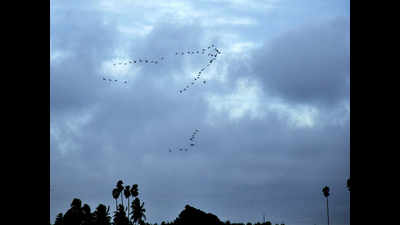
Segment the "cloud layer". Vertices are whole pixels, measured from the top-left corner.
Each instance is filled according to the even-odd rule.
[[[344,184],[349,175],[349,154],[347,146],[349,120],[349,17],[318,4],[302,7],[306,13],[319,7],[321,15],[306,16],[302,24],[290,18],[295,7],[284,1],[252,1],[250,9],[244,10],[242,1],[229,1],[174,2],[167,5],[163,2],[135,3],[124,1],[119,3],[99,2],[52,4],[51,15],[50,103],[51,113],[50,123],[51,185],[55,186],[51,194],[51,222],[57,213],[66,211],[73,198],[79,198],[93,209],[100,203],[114,207],[111,192],[117,180],[121,179],[129,185],[138,183],[141,198],[145,201],[147,217],[151,223],[174,219],[187,204],[215,214],[221,219],[236,222],[261,222],[263,214],[274,223],[299,224],[324,223],[326,214],[322,186],[329,185],[332,191],[330,202],[332,224],[348,224],[349,196]],[[208,61],[200,55],[175,56],[175,52],[207,47],[213,43],[223,52],[202,76],[207,80],[207,85],[195,85],[182,95],[178,93]],[[200,129],[195,146],[188,152],[168,152],[169,147],[175,149],[187,144],[191,134],[195,128]],[[133,64],[122,67],[112,65],[117,62],[140,58],[154,59],[163,56],[159,64]],[[127,81],[127,83],[102,81],[103,77]],[[272,36],[259,30],[274,31]],[[279,14],[279,20],[270,17]],[[206,6],[216,6],[207,11]],[[265,25],[269,18],[271,26]],[[267,14],[260,13],[261,7]]]

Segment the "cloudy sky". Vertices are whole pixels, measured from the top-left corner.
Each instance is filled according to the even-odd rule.
[[[119,0],[55,1],[51,2],[50,32],[50,94],[51,116],[50,121],[51,223],[57,213],[65,213],[73,198],[79,198],[93,209],[100,203],[116,208],[111,192],[120,178],[126,184],[139,184],[140,197],[145,203],[147,220],[151,223],[174,220],[186,204],[217,215],[222,221],[243,222],[262,222],[263,215],[273,223],[302,224],[326,224],[326,201],[321,190],[326,184],[332,189],[329,199],[331,224],[349,224],[349,194],[346,188],[346,180],[349,176],[349,22],[349,2],[344,0],[245,0],[149,1]],[[187,91],[179,93],[208,62],[206,54],[183,55],[175,56],[176,52],[197,51],[213,44],[222,52]],[[195,145],[186,152],[176,150],[186,147],[194,129],[200,129],[195,138]],[[159,60],[155,63],[118,64],[139,59]]]

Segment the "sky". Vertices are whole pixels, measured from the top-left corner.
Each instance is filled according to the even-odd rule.
[[[325,186],[330,186],[329,207],[331,224],[349,225],[349,194],[345,183],[349,175],[349,113],[350,21],[349,2],[342,0],[269,0],[247,0],[147,1],[117,0],[53,1],[50,8],[50,209],[52,224],[57,213],[66,213],[74,197],[79,198],[94,210],[101,203],[116,209],[112,191],[119,179],[127,185],[139,184],[139,197],[145,204],[147,221],[151,223],[174,220],[187,204],[206,212],[214,213],[221,221],[262,223],[263,216],[274,224],[327,224],[326,201],[321,190]],[[186,54],[187,51],[206,49],[213,44],[221,53],[203,72],[199,80],[192,80],[208,62],[207,54]],[[199,129],[195,136],[195,146],[187,146],[194,129]],[[153,63],[127,63],[139,59],[153,60]],[[189,83],[189,89],[179,93]],[[189,151],[177,151],[181,147]],[[185,54],[176,56],[176,52]]]

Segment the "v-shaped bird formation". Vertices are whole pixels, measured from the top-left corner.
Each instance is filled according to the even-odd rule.
[[[125,84],[127,84],[127,80],[123,80],[113,79],[102,77],[102,80],[105,82],[112,82],[110,83],[119,82]]]
[[[207,64],[200,69],[194,76],[192,81],[191,81],[184,87],[177,91],[182,94],[187,91],[192,87],[198,82],[202,85],[204,85],[208,82],[204,79],[200,81],[202,73],[203,75],[209,67],[217,58],[217,56],[221,54],[221,51],[213,44],[206,48],[184,51],[177,51],[169,57],[176,57],[188,55],[198,55],[202,56],[207,57]],[[158,64],[167,61],[165,57],[158,57],[157,59],[153,58],[154,59],[144,58],[132,59],[117,63],[113,63],[113,66],[125,66],[135,64]],[[199,129],[195,129],[190,138],[188,143],[182,147],[178,147],[174,149],[170,148],[168,150],[169,153],[176,152],[186,152],[195,147],[196,145],[195,141],[197,133],[199,132]],[[115,83],[119,82],[125,84],[129,82],[126,80],[121,80],[102,77],[103,82]]]
[[[196,134],[200,131],[199,129],[195,129],[190,138],[188,139],[189,141],[188,145],[183,147],[179,147],[175,149],[168,148],[170,149],[168,150],[170,153],[174,151],[176,151],[183,152],[183,151],[187,152],[187,151],[195,146],[195,142]]]
[[[178,51],[175,52],[174,56],[195,55],[203,55],[208,57],[207,64],[203,67],[194,75],[193,80],[184,87],[177,92],[182,93],[187,91],[198,82],[201,78],[202,73],[204,73],[207,68],[217,59],[217,56],[222,52],[213,44],[206,48],[198,49],[200,50]],[[160,62],[165,61],[165,57],[160,57],[157,59],[151,59],[145,58],[133,59],[122,62],[114,63],[113,66],[124,66],[132,64],[157,64]],[[200,85],[205,85],[207,82],[203,79],[200,83]],[[104,81],[112,82],[112,79],[107,79],[103,77]],[[125,85],[128,81],[123,81]],[[115,79],[114,82],[118,82]]]

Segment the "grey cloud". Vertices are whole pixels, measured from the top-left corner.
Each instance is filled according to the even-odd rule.
[[[286,33],[272,41],[267,43],[253,55],[252,68],[256,77],[261,80],[267,91],[284,98],[291,102],[297,103],[326,104],[334,104],[341,100],[349,95],[348,88],[346,84],[346,80],[349,76],[349,56],[347,39],[346,38],[349,34],[349,23],[346,19],[340,18],[329,22],[316,25],[304,26]]]

